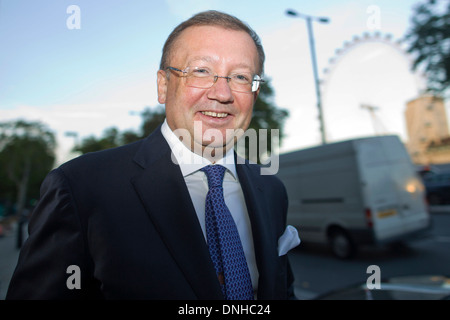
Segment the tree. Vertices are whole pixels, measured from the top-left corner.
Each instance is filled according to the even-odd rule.
[[[156,129],[159,125],[163,123],[165,119],[165,109],[163,105],[160,105],[155,108],[151,109],[147,108],[143,111],[141,115],[143,119],[143,123],[141,127],[142,136],[145,137],[147,136]]]
[[[81,144],[74,147],[74,151],[84,153],[92,152],[112,148],[121,145],[122,143],[120,136],[119,130],[115,127],[111,127],[104,130],[103,137],[99,139],[93,136],[88,137],[84,139]]]
[[[271,143],[272,139],[272,131],[269,129],[278,129],[280,141],[276,141],[280,146],[284,135],[284,122],[288,115],[287,110],[276,107],[273,101],[274,92],[268,79],[261,87],[259,95],[254,106],[253,117],[251,122],[249,128],[256,130],[258,141],[268,139],[262,144],[267,143],[267,148],[266,152],[259,152],[259,142],[257,156],[250,159],[256,162],[262,162],[263,158],[271,154],[273,147]],[[109,128],[104,131],[103,137],[97,139],[93,136],[83,139],[80,145],[75,146],[74,151],[79,151],[84,153],[106,149],[118,146],[138,140],[147,136],[157,128],[165,120],[165,111],[164,106],[159,105],[153,108],[146,107],[140,114],[142,118],[142,124],[139,132],[135,132],[131,130],[120,133],[116,127]],[[250,158],[249,151],[249,146],[245,144],[245,149],[240,152],[245,157]],[[265,134],[261,135],[261,129],[267,129],[267,137]]]
[[[409,45],[408,52],[414,55],[413,69],[415,70],[420,67],[424,68],[427,78],[428,91],[438,95],[443,95],[448,88],[450,83],[450,1],[446,0],[440,1],[432,0],[428,0],[415,8],[412,20],[412,27],[406,35]]]
[[[116,127],[112,127],[105,129],[102,138],[97,138],[93,135],[83,139],[81,143],[76,145],[73,150],[77,152],[85,153],[103,150],[127,144],[144,138],[157,128],[165,119],[165,111],[163,106],[160,105],[155,108],[145,108],[140,114],[142,118],[142,124],[140,130],[136,132],[132,130],[127,130],[121,133]]]
[[[45,125],[39,122],[28,122],[21,120],[16,121],[0,123],[0,195],[5,201],[9,201],[16,204],[16,214],[20,216],[29,203],[29,199],[37,199],[39,195],[39,188],[43,180],[47,174],[53,167],[55,156],[54,152],[56,144],[54,133],[48,129]]]
[[[267,79],[265,83],[261,86],[259,95],[254,105],[253,116],[248,129],[253,129],[256,131],[258,140],[257,153],[257,157],[251,159],[252,158],[249,152],[249,147],[246,147],[244,154],[246,158],[248,158],[255,162],[261,163],[265,157],[270,156],[273,150],[272,140],[280,146],[284,136],[284,123],[289,114],[288,110],[277,107],[273,100],[274,91],[270,83],[270,79]],[[276,141],[276,137],[273,136],[273,131],[271,129],[279,129],[279,141]],[[264,150],[260,150],[260,145],[259,141],[262,141],[262,145],[267,145],[266,153]],[[263,132],[261,129],[267,129],[267,137]]]

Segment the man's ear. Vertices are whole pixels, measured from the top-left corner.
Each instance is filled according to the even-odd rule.
[[[161,104],[165,104],[166,100],[167,88],[168,84],[168,80],[166,72],[163,70],[159,70],[157,73],[157,84],[158,98],[158,102]]]

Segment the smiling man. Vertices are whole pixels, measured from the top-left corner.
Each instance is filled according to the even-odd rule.
[[[226,29],[220,26],[200,25],[185,29],[182,33],[169,48],[168,59],[164,60],[158,75],[158,86],[159,102],[166,105],[167,123],[172,131],[182,128],[188,130],[192,138],[190,148],[200,145],[205,155],[205,148],[210,147],[216,148],[220,146],[221,141],[213,143],[208,132],[217,130],[223,138],[223,146],[228,149],[233,146],[234,138],[225,130],[247,129],[251,120],[253,105],[257,97],[260,79],[259,75],[262,71],[259,66],[260,59],[264,59],[263,55],[259,56],[255,42],[248,33],[242,30]],[[194,124],[201,126],[201,132],[194,130]]]
[[[264,53],[258,37],[246,24],[234,17],[217,11],[207,11],[198,14],[176,27],[167,40],[163,50],[160,69],[157,73],[158,101],[166,107],[166,121],[144,140],[117,148],[85,155],[64,164],[50,173],[42,184],[40,201],[31,215],[28,238],[24,245],[7,294],[7,299],[208,299],[294,299],[292,274],[286,252],[298,243],[298,235],[285,225],[288,202],[284,186],[275,176],[260,174],[260,167],[249,163],[237,164],[233,146],[240,133],[248,129],[263,73]]]

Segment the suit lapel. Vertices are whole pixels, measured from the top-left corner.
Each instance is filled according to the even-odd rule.
[[[149,216],[167,247],[199,299],[223,299],[221,291],[203,234],[188,191],[179,167],[172,162],[170,149],[159,128],[146,139],[133,160],[143,168],[143,173],[133,178],[132,182]],[[276,263],[277,259],[276,235],[272,234],[270,226],[272,222],[263,200],[267,196],[264,192],[264,188],[260,180],[260,174],[257,168],[253,168],[247,163],[237,164],[236,168],[244,195],[252,227],[256,260],[259,274],[258,289],[258,299],[272,299],[275,286]]]
[[[222,296],[204,237],[188,191],[179,167],[172,162],[170,149],[159,128],[144,142],[140,151],[136,154],[135,161],[144,168],[143,174],[134,178],[132,182],[149,216],[167,247],[199,299],[221,299]]]
[[[271,196],[264,193],[264,189],[262,183],[260,183],[260,175],[258,167],[252,168],[247,162],[244,164],[236,164],[237,171],[246,202],[247,208],[251,223],[254,242],[256,261],[259,273],[258,290],[258,299],[273,299],[273,293],[275,289],[274,276],[276,272],[278,257],[276,243],[273,239],[276,239],[276,235],[272,234],[271,227],[272,222],[268,212],[264,204],[264,197]]]

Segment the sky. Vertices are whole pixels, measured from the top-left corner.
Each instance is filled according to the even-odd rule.
[[[261,38],[266,55],[265,78],[269,79],[275,93],[273,103],[277,106],[288,110],[290,115],[285,124],[286,136],[279,151],[284,152],[321,144],[321,137],[317,101],[306,20],[286,15],[286,9],[292,9],[302,14],[329,18],[329,23],[312,22],[326,138],[327,142],[378,134],[397,134],[406,143],[407,137],[404,116],[406,102],[417,97],[424,84],[424,78],[410,70],[411,57],[405,53],[405,44],[398,43],[410,28],[414,6],[424,1],[410,0],[320,0],[316,1],[272,0],[126,0],[0,0],[0,121],[23,119],[42,122],[56,133],[58,144],[58,164],[74,156],[70,152],[76,138],[67,136],[65,132],[76,132],[79,140],[91,135],[99,136],[109,127],[138,130],[141,124],[140,112],[146,108],[157,106],[156,74],[164,41],[176,25],[200,11],[214,9],[234,15],[249,24]],[[361,105],[376,107],[373,119],[369,110]]]

